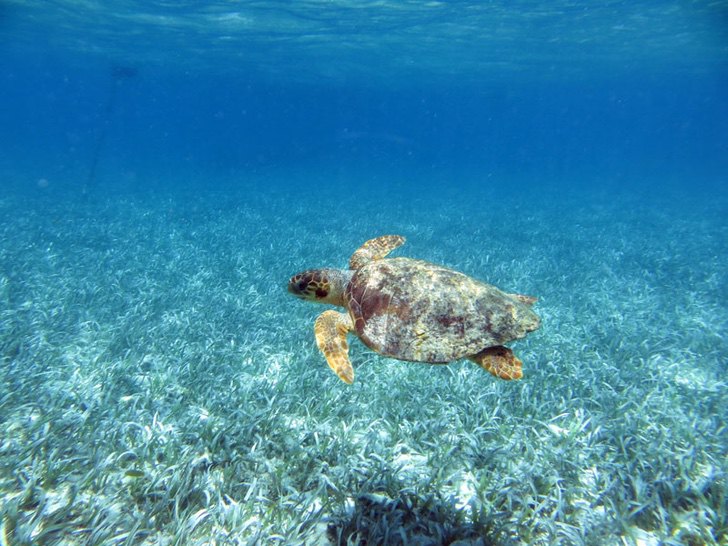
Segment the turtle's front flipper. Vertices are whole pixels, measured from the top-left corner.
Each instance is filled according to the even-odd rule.
[[[405,240],[404,236],[394,235],[385,235],[367,241],[358,249],[354,253],[351,257],[349,263],[350,269],[356,270],[360,268],[368,262],[381,259],[387,256],[391,251],[404,244]]]
[[[315,336],[318,347],[325,357],[330,367],[341,380],[349,384],[353,383],[354,377],[354,371],[348,356],[347,333],[354,328],[349,315],[330,310],[321,314],[315,322]]]
[[[496,346],[487,348],[468,358],[480,366],[493,375],[502,379],[509,380],[521,379],[523,375],[522,370],[522,363],[513,353],[511,349],[501,346]]]

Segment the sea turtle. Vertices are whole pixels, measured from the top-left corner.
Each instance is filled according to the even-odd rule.
[[[504,343],[521,338],[539,327],[540,320],[531,308],[537,298],[516,294],[508,294],[491,285],[480,282],[461,273],[429,262],[402,257],[384,259],[390,252],[405,243],[405,238],[398,235],[386,235],[366,241],[350,258],[348,270],[328,269],[313,269],[296,274],[289,280],[288,291],[299,298],[344,307],[345,313],[329,310],[322,313],[315,322],[315,336],[317,344],[332,370],[345,382],[351,384],[354,379],[354,372],[348,356],[347,333],[353,332],[371,349],[383,355],[401,360],[429,363],[446,363],[463,358],[468,358],[495,376],[509,380],[522,378],[522,363]]]

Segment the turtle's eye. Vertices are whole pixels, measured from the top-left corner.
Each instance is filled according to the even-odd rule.
[[[305,298],[309,298],[309,292],[311,288],[311,276],[304,274],[300,274],[291,278],[289,282],[288,288],[289,292],[299,297]]]

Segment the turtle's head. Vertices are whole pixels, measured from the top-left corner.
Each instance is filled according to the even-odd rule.
[[[307,270],[295,275],[289,280],[288,287],[288,291],[295,296],[306,300],[343,306],[343,298],[346,285],[350,279],[352,272],[333,269],[317,269],[313,270]]]

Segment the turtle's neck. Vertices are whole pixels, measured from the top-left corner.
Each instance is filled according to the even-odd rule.
[[[354,273],[354,270],[326,269],[325,272],[325,276],[329,284],[330,290],[328,296],[322,301],[324,302],[343,307],[345,306],[345,300],[344,296],[346,288]]]

